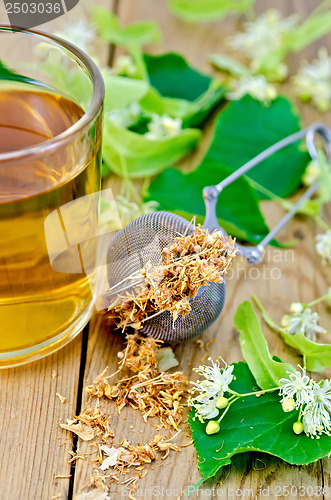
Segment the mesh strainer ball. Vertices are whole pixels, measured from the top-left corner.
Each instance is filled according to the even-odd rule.
[[[149,261],[154,265],[159,265],[162,259],[162,250],[173,243],[176,237],[185,233],[193,232],[193,227],[186,219],[174,214],[160,211],[141,216],[130,223],[118,232],[111,242],[107,254],[107,271],[109,286],[113,287],[135,273],[138,273]],[[179,342],[188,340],[198,335],[213,323],[222,311],[225,298],[225,284],[211,283],[206,286],[201,287],[196,297],[191,300],[191,312],[183,318],[179,317],[174,323],[170,312],[166,311],[145,321],[144,326],[140,331],[154,338],[170,342]]]

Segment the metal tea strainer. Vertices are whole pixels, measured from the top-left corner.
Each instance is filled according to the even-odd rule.
[[[164,211],[160,211],[141,216],[122,228],[111,241],[107,255],[107,268],[108,282],[113,294],[119,293],[132,287],[137,283],[137,276],[142,268],[149,262],[153,265],[158,265],[162,258],[162,250],[171,244],[178,235],[193,232],[193,225],[180,216]],[[191,312],[183,318],[178,317],[174,323],[171,313],[167,310],[146,320],[143,327],[140,331],[155,338],[170,342],[179,342],[188,340],[199,334],[212,324],[220,314],[223,308],[225,299],[225,284],[211,283],[206,286],[201,287],[196,297],[191,300]],[[203,193],[206,209],[206,216],[203,226],[211,232],[217,229],[226,234],[224,230],[218,224],[216,213],[216,205],[218,197],[222,190],[271,155],[289,145],[304,138],[309,152],[313,160],[318,158],[315,143],[315,134],[319,134],[323,140],[328,160],[331,160],[331,131],[322,124],[315,123],[306,129],[289,136],[270,147],[245,164],[217,185],[204,187]],[[305,200],[309,199],[319,188],[319,181],[307,190],[296,204],[292,208],[257,246],[243,246],[237,244],[238,252],[245,257],[250,264],[259,263],[265,247],[294,215],[298,210]]]

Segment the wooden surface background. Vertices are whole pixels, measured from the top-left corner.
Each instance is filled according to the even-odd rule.
[[[118,350],[122,348],[120,340],[107,331],[97,315],[85,330],[71,344],[49,357],[23,367],[0,372],[0,442],[1,446],[0,473],[0,500],[49,500],[56,498],[63,500],[75,498],[81,493],[92,471],[87,461],[78,461],[76,469],[68,463],[69,453],[76,445],[69,433],[59,428],[58,422],[78,413],[87,399],[83,389],[108,364],[110,372],[115,370]],[[262,263],[253,272],[243,260],[238,259],[234,269],[234,277],[228,280],[226,305],[218,321],[202,335],[203,340],[216,339],[210,346],[210,355],[216,359],[220,354],[227,362],[241,360],[237,331],[233,327],[233,315],[239,303],[256,293],[275,319],[279,319],[292,301],[309,301],[324,293],[330,283],[330,270],[322,265],[314,250],[314,236],[319,230],[314,223],[301,218],[293,221],[281,235],[284,240],[298,239],[299,243],[293,251],[268,250]],[[151,19],[158,22],[165,37],[159,45],[148,48],[152,52],[179,51],[187,57],[191,64],[204,71],[211,71],[205,59],[208,53],[225,51],[224,39],[242,22],[229,19],[219,23],[196,25],[189,25],[173,17],[166,8],[166,0],[99,0],[117,13],[123,23],[134,20]],[[275,486],[320,486],[331,487],[331,467],[328,458],[304,467],[290,466],[275,458],[263,454],[247,453],[233,458],[232,465],[222,469],[216,479],[204,486],[208,488],[221,484],[224,495],[218,498],[262,498],[261,487],[269,498],[276,498]],[[139,484],[142,489],[156,486],[173,489],[193,485],[199,478],[196,455],[192,446],[172,455],[164,463],[156,465]],[[143,423],[139,413],[132,410],[122,413],[120,417],[113,412],[110,422],[116,432],[117,442],[124,437],[136,443],[140,441],[146,442],[155,433],[155,429]],[[313,0],[258,0],[256,6],[259,13],[270,7],[277,7],[286,15],[294,13],[306,15],[321,2]],[[188,375],[204,353],[194,340],[175,349],[181,369]],[[285,350],[282,341],[273,333],[264,328],[272,354],[278,355],[285,361],[297,362],[294,351]],[[63,18],[42,27],[46,31],[55,31],[76,20],[88,5],[80,4]],[[320,45],[330,47],[331,35],[298,56],[289,57],[291,72],[295,71],[301,57],[314,58]],[[305,125],[321,119],[320,115],[309,105],[300,106]],[[275,223],[283,212],[275,205],[265,204],[266,219],[271,224]],[[194,165],[207,147],[211,136],[208,132],[197,154],[186,161],[185,165]],[[318,308],[322,325],[330,330],[329,310],[322,303]],[[121,499],[120,487],[110,488],[110,499]],[[0,22],[7,22],[2,3],[0,9]],[[55,393],[66,396],[66,404],[61,404]],[[206,491],[197,498],[212,498],[212,492]],[[331,115],[327,114],[321,120],[331,126]],[[290,495],[286,498],[308,498],[308,494]],[[330,212],[326,208],[324,217],[331,223]],[[178,495],[164,495],[158,498],[177,498]],[[71,476],[65,479],[56,479],[57,475]],[[321,494],[312,498],[324,498]],[[144,498],[154,498],[146,494]]]

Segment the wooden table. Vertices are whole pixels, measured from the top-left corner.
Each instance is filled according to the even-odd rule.
[[[1,371],[0,428],[1,457],[0,478],[0,500],[31,500],[72,499],[80,494],[92,471],[88,461],[78,461],[76,468],[68,464],[69,452],[77,445],[70,434],[58,427],[58,422],[79,413],[86,400],[86,394],[83,389],[108,364],[110,372],[115,371],[117,360],[116,353],[122,346],[120,340],[105,329],[99,317],[95,316],[85,330],[71,344],[49,357],[20,368]],[[280,236],[286,241],[297,237],[299,244],[289,251],[269,249],[263,261],[253,273],[242,259],[235,264],[235,277],[228,281],[226,305],[219,320],[203,334],[203,340],[216,339],[210,346],[210,355],[215,358],[220,355],[228,362],[241,360],[237,331],[233,327],[233,314],[240,302],[255,293],[261,298],[273,317],[278,320],[292,301],[308,301],[323,294],[330,283],[329,269],[322,266],[314,248],[314,236],[319,230],[313,222],[296,218]],[[277,459],[264,454],[247,453],[233,458],[232,465],[222,469],[215,480],[204,486],[209,488],[219,483],[224,495],[217,498],[263,498],[262,494],[276,499],[276,486],[322,486],[331,487],[331,468],[328,458],[310,465],[299,467],[288,465]],[[188,57],[192,65],[205,71],[210,71],[205,54],[225,50],[223,40],[240,23],[231,19],[219,23],[196,25],[189,25],[173,17],[166,8],[166,0],[115,0],[110,7],[117,12],[122,22],[143,19],[153,19],[159,23],[164,34],[163,42],[149,50],[154,52],[179,51]],[[166,462],[158,465],[140,483],[141,489],[157,486],[174,490],[194,484],[199,478],[196,455],[192,445],[178,453],[173,452]],[[111,416],[111,426],[116,430],[117,442],[124,437],[135,442],[147,442],[156,430],[144,424],[139,413],[134,410]],[[305,15],[321,2],[314,0],[279,0],[275,2],[263,0],[257,2],[257,11],[276,6],[286,15],[296,12]],[[198,365],[204,351],[193,341],[175,349],[181,368],[190,377],[192,367]],[[282,341],[273,333],[264,328],[272,354],[277,354],[285,361],[298,362],[294,351],[284,348]],[[305,125],[321,119],[320,115],[309,105],[300,106]],[[198,152],[184,163],[188,166],[196,165],[208,145],[211,136],[208,132]],[[265,211],[268,223],[274,224],[283,213],[279,207],[268,204]],[[67,21],[72,22],[79,17],[82,7],[78,6],[64,18],[55,22],[57,30]],[[330,45],[331,35],[304,52],[304,56],[310,59],[317,55],[318,45]],[[330,320],[325,304],[318,307],[322,325],[330,329]],[[110,495],[113,500],[121,498],[120,487],[112,486]],[[290,63],[293,70],[298,66],[299,57],[291,56]],[[67,397],[63,405],[56,396],[56,392]],[[213,493],[207,491],[204,496],[200,493],[198,498],[212,498]],[[158,498],[177,498],[175,490],[173,495],[165,494]],[[321,118],[331,126],[331,114]],[[330,220],[330,209],[326,208],[324,216]],[[71,476],[63,479],[56,479],[57,475]],[[278,269],[276,280],[271,269]],[[146,493],[145,498],[154,498]],[[53,25],[45,27],[52,30]]]

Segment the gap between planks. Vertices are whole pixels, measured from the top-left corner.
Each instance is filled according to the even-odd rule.
[[[224,358],[230,362],[241,357],[236,333],[232,326],[233,312],[240,301],[248,298],[254,292],[264,298],[264,302],[276,319],[284,312],[283,307],[294,299],[307,300],[319,294],[328,284],[329,279],[325,270],[321,268],[314,249],[314,236],[317,228],[312,224],[293,221],[284,233],[287,239],[291,239],[296,230],[300,229],[304,238],[296,250],[295,263],[283,262],[279,264],[282,272],[282,283],[240,281],[246,266],[241,265],[236,283],[229,283],[227,301],[221,317],[204,335],[204,339],[213,337],[219,330],[218,341],[212,344],[211,354],[216,357],[221,353]],[[135,20],[152,19],[158,21],[165,35],[163,44],[150,49],[155,52],[180,49],[189,59],[192,64],[206,71],[205,55],[209,52],[223,49],[218,33],[208,25],[192,26],[175,19],[165,9],[166,1],[140,0],[116,0],[116,9],[123,23]],[[251,498],[256,498],[260,487],[291,484],[297,486],[321,485],[330,486],[330,468],[327,459],[303,467],[289,466],[276,458],[252,453],[233,457],[232,465],[221,470],[216,478],[228,489],[253,488],[254,494]],[[108,363],[110,373],[116,370],[116,353],[121,347],[120,339],[109,334],[99,321],[95,319],[91,324],[87,352],[84,385],[88,384]],[[198,479],[196,458],[193,448],[182,450],[180,458],[175,455],[168,465],[160,469],[156,478],[151,473],[139,484],[146,489],[155,480],[164,487],[185,486],[192,484]],[[134,440],[134,435],[129,435],[129,426],[131,422],[137,431],[143,430],[144,441],[149,438],[151,429],[141,422],[137,412],[131,411],[121,415],[120,420],[113,414],[112,421],[119,436]],[[199,352],[192,342],[177,349],[177,355],[182,361],[182,367],[185,373],[189,373],[190,368],[199,362]],[[87,464],[80,461],[74,471],[70,493],[75,498],[81,491],[82,486],[87,482],[91,470]],[[301,13],[305,15],[314,8],[313,2],[282,1],[277,6],[287,15],[293,12]],[[271,352],[288,358],[294,362],[296,358],[286,351],[276,336],[266,331]],[[305,106],[301,110],[306,124],[321,118],[317,112],[309,106]],[[266,212],[267,219],[272,221],[281,215],[281,210],[277,207]],[[217,24],[227,35],[232,31],[234,25],[230,22]],[[267,466],[265,470],[257,471],[254,465],[257,459],[265,459]],[[269,0],[256,3],[260,11],[275,5]],[[326,325],[330,320],[324,311],[321,322]],[[214,480],[207,483],[206,488],[216,485]],[[309,48],[310,57],[314,56],[314,49]],[[297,66],[297,58],[292,58],[292,62]],[[114,50],[111,54],[112,61],[116,54]],[[330,125],[330,113],[326,118]],[[82,405],[85,397],[82,391]],[[177,468],[179,459],[181,467]]]

